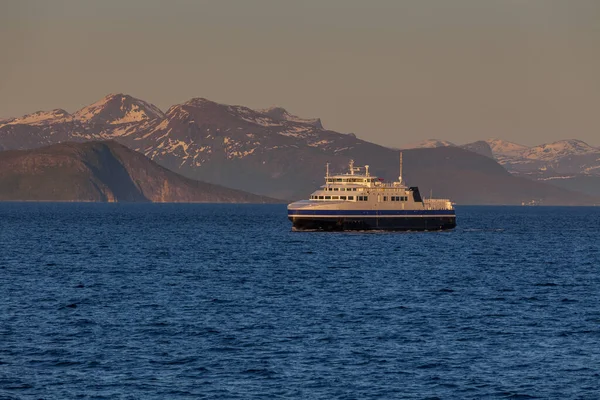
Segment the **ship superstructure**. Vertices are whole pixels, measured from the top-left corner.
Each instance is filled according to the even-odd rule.
[[[301,200],[288,205],[288,216],[295,230],[436,230],[453,229],[456,225],[456,217],[452,202],[448,199],[423,199],[417,187],[409,187],[404,184],[402,177],[402,153],[400,153],[400,174],[397,182],[385,183],[379,178],[370,174],[368,165],[357,167],[350,160],[348,173],[330,175],[328,164],[326,168],[325,184],[311,194],[308,200]]]

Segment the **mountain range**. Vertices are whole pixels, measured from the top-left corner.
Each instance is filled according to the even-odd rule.
[[[371,172],[391,180],[398,175],[398,151],[363,140],[350,133],[341,133],[326,129],[320,119],[298,117],[280,107],[256,110],[247,107],[221,104],[199,97],[173,106],[165,112],[149,103],[124,94],[111,94],[95,103],[73,113],[60,109],[40,112],[0,121],[0,150],[28,150],[59,143],[113,140],[145,156],[169,170],[191,179],[204,181],[270,197],[286,199],[304,198],[322,183],[326,163],[330,163],[331,171],[344,171],[351,158],[359,165],[371,164]],[[432,193],[437,197],[448,197],[460,204],[517,204],[534,201],[544,204],[599,204],[600,200],[594,196],[560,188],[513,168],[521,158],[509,161],[510,146],[496,142],[496,151],[491,141],[479,141],[461,147],[440,140],[440,144],[404,150],[404,178],[409,184],[419,185],[424,193]],[[550,162],[541,158],[534,162]],[[565,157],[557,149],[556,154]]]
[[[513,175],[588,194],[594,196],[600,196],[600,148],[594,147],[580,140],[574,139],[563,140],[531,147],[500,139],[494,138],[463,145],[459,147],[474,151],[494,159]],[[406,147],[409,148],[423,148],[457,146],[453,143],[436,139],[430,139]]]

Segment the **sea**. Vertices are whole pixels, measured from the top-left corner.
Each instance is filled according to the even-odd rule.
[[[600,207],[509,207],[457,206],[457,229],[443,232],[292,232],[285,205],[30,203],[0,203],[0,399],[557,399],[600,399]]]

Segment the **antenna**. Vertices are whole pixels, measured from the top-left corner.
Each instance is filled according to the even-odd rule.
[[[403,154],[404,153],[400,152],[399,163],[399,183],[402,184],[403,182],[402,176],[403,174]]]
[[[326,178],[329,178],[329,165],[331,164],[327,163],[326,164]]]
[[[350,173],[352,175],[354,175],[354,161],[352,158],[349,163]]]
[[[370,176],[369,173],[369,165],[365,165],[365,174],[368,178]]]

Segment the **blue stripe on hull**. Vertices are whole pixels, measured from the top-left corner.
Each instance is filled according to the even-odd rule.
[[[373,216],[428,216],[433,215],[437,216],[441,215],[448,216],[455,216],[455,210],[288,210],[288,217],[297,216]]]
[[[313,230],[336,231],[359,230],[395,230],[399,231],[406,230],[441,230],[452,229],[456,227],[456,221],[455,216],[427,217],[418,218],[410,217],[387,218],[367,217],[329,217],[321,217],[313,218],[288,216],[289,220],[292,221],[293,227],[298,230]]]

